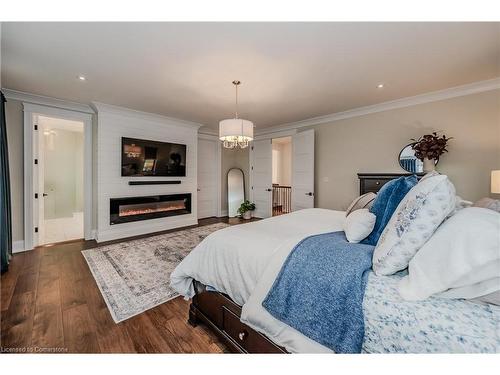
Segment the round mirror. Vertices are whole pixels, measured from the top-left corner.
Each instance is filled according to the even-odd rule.
[[[412,173],[423,173],[423,162],[417,158],[416,158],[414,150],[412,148],[413,143],[407,145],[400,151],[398,161],[399,159],[399,165],[406,171]],[[435,163],[436,165],[438,161],[436,159]]]

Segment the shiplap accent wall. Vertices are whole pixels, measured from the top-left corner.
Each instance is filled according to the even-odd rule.
[[[96,238],[99,242],[149,233],[197,224],[197,136],[199,125],[169,118],[102,104],[94,103],[98,115],[97,138],[97,193],[98,197]],[[187,166],[186,177],[121,177],[121,137],[127,137],[185,144],[187,145]],[[191,193],[192,199],[192,214],[176,216],[111,225],[110,220],[109,206],[111,198],[154,195],[159,194],[175,194],[178,193]],[[180,185],[155,185],[131,186],[127,183],[132,180],[182,180]]]

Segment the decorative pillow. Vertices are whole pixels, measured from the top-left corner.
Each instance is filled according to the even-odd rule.
[[[476,207],[480,207],[489,209],[493,210],[497,212],[500,212],[500,200],[497,200],[485,197],[476,202],[471,206]]]
[[[462,199],[459,195],[455,196],[455,205],[454,210],[447,216],[450,217],[455,214],[459,211],[465,208],[472,206],[473,202]]]
[[[419,183],[426,180],[428,178],[438,176],[440,175],[440,173],[434,170],[425,174],[419,181]]]
[[[402,177],[388,182],[381,188],[376,197],[370,210],[371,213],[375,214],[376,218],[375,226],[372,232],[362,243],[372,245],[376,245],[382,232],[386,226],[398,205],[410,189],[417,184],[417,179],[415,175],[407,177]]]
[[[411,300],[421,300],[435,294],[448,298],[475,298],[500,291],[500,236],[500,214],[494,211],[482,208],[471,207],[461,210],[442,224],[429,241],[423,246],[409,263],[409,274],[402,279],[399,285],[399,292],[404,299]]]
[[[362,195],[353,200],[351,204],[349,206],[346,211],[346,216],[347,216],[352,212],[356,210],[363,209],[370,209],[372,206],[377,194],[372,192],[370,192]]]
[[[352,243],[358,243],[367,237],[372,231],[375,225],[376,216],[367,209],[358,209],[358,210],[351,212],[347,217],[344,223],[344,227],[343,227],[347,240]]]
[[[375,248],[373,258],[373,269],[377,275],[390,275],[407,268],[409,262],[415,254],[430,237],[444,220],[455,208],[455,188],[445,174],[431,177],[415,185],[401,201],[382,234]]]

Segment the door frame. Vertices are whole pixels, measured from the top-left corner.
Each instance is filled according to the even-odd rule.
[[[35,181],[34,176],[37,175],[34,171],[35,167],[34,160],[37,153],[37,145],[34,144],[34,137],[35,127],[34,116],[38,115],[63,119],[83,122],[84,126],[84,174],[83,178],[84,198],[84,236],[85,240],[93,239],[92,220],[93,187],[92,174],[93,167],[92,137],[93,131],[92,114],[48,106],[23,102],[24,120],[24,250],[30,250],[39,245],[35,234],[34,229],[38,224],[34,222],[38,215],[34,214],[35,198]],[[43,198],[39,194],[39,199]]]
[[[291,206],[293,212],[298,209],[311,208],[315,207],[315,159],[315,129],[307,129],[292,136],[292,150],[291,155],[292,159],[291,184],[292,188],[291,195]],[[297,171],[293,163],[297,160],[296,150],[298,143],[297,137],[312,137],[312,167],[307,169],[312,172],[312,181],[309,181],[312,185],[311,191],[305,192],[306,195],[313,200],[308,199],[306,200],[307,204],[297,207],[299,201],[298,197],[303,196],[297,192],[304,189],[300,182],[304,179],[297,179]],[[313,207],[308,207],[311,203]]]
[[[255,141],[268,139],[272,141],[272,139],[277,138],[281,138],[290,136],[290,137],[297,133],[297,129],[290,129],[292,130],[287,130],[270,133],[263,134],[261,135],[257,134],[254,139]],[[254,178],[253,174],[253,170],[254,150],[253,145],[251,143],[249,153],[249,196],[250,201],[254,202],[253,189],[253,182]],[[271,213],[272,211],[272,198],[271,200]],[[293,138],[292,141],[293,143]],[[272,169],[272,164],[271,166]],[[271,162],[272,163],[272,159]]]
[[[216,158],[215,162],[216,162],[218,167],[216,171],[216,186],[217,196],[216,200],[217,204],[216,217],[222,217],[222,195],[221,197],[222,189],[222,147],[221,142],[218,137],[218,136],[210,134],[198,133],[198,140],[200,139],[214,141],[216,144],[217,149]],[[198,187],[198,180],[197,182],[197,189]]]

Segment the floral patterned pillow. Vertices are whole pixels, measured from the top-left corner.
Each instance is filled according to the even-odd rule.
[[[411,189],[399,204],[377,243],[373,257],[373,269],[377,275],[390,275],[407,268],[410,260],[432,235],[439,226],[455,208],[455,188],[446,175],[437,175],[425,179]]]

